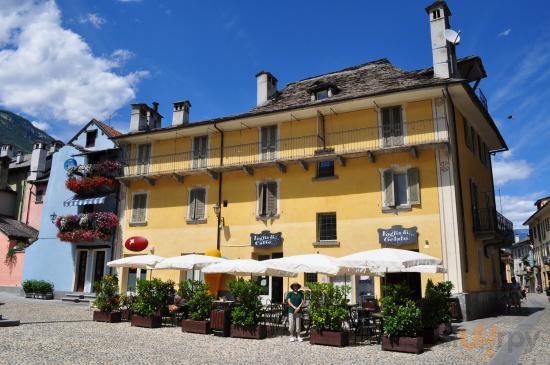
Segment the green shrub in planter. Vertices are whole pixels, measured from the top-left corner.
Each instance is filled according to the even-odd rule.
[[[237,280],[233,280],[229,282],[229,287],[232,294],[237,301],[231,311],[232,321],[235,325],[246,327],[254,326],[258,324],[261,312],[262,305],[259,296],[262,292],[261,286],[254,281],[249,281],[241,278]]]
[[[119,310],[121,305],[120,298],[118,291],[118,279],[116,275],[105,275],[101,280],[97,281],[94,286],[96,293],[96,298],[93,305],[101,311],[106,312],[113,312]]]
[[[29,294],[34,293],[35,283],[37,281],[33,280],[26,280],[22,282],[22,287],[25,293],[25,294]]]
[[[179,286],[178,294],[185,300],[189,307],[189,318],[196,321],[203,321],[208,320],[214,298],[208,293],[209,284],[202,282],[189,279],[180,283]]]
[[[420,303],[422,314],[422,322],[424,328],[437,328],[440,324],[451,322],[451,315],[450,308],[447,302],[450,297],[452,288],[453,286],[451,282],[442,282],[435,285],[430,278],[428,280],[425,291],[425,294]]]
[[[382,308],[382,313],[384,324],[384,335],[391,337],[418,337],[422,330],[422,312],[416,303],[410,299],[412,292],[407,286],[400,284],[384,285],[384,296],[381,300]]]
[[[163,282],[161,279],[156,278],[151,280],[139,280],[136,285],[136,296],[133,305],[133,312],[141,316],[146,317],[161,315],[167,308],[175,293],[174,282],[172,281]]]
[[[337,286],[331,283],[310,283],[307,285],[310,289],[310,297],[309,310],[311,321],[311,327],[320,331],[326,330],[331,331],[342,331],[344,322],[349,318],[349,311],[347,305],[348,301],[347,296],[350,290],[350,286]]]

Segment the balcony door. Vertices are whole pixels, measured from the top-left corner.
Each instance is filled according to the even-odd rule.
[[[193,157],[192,155],[193,167],[194,169],[203,168],[207,168],[208,148],[208,136],[193,137]]]
[[[278,129],[277,125],[272,125],[274,126],[261,127],[260,134],[260,146],[261,160],[264,161],[273,160],[277,158],[277,145]]]
[[[139,175],[146,174],[150,173],[149,172],[149,168],[151,156],[151,144],[142,144],[138,146],[136,173]]]
[[[404,142],[403,129],[402,106],[397,106],[393,107],[382,108],[381,112],[382,124],[382,131],[383,147],[390,147],[403,145]]]

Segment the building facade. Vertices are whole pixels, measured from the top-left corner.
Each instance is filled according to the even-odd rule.
[[[546,197],[538,200],[535,203],[537,210],[524,224],[529,226],[529,233],[534,249],[534,256],[536,285],[545,290],[550,288],[550,203],[550,197]]]
[[[93,283],[107,272],[106,262],[111,259],[116,235],[107,225],[117,224],[116,212],[118,207],[117,184],[113,184],[114,179],[108,169],[119,157],[116,144],[109,139],[121,134],[100,121],[92,120],[79,131],[70,141],[53,156],[50,175],[41,216],[41,224],[37,241],[27,249],[23,278],[48,280],[54,284],[57,297],[69,292],[88,293],[92,291]]]
[[[25,251],[34,241],[37,237],[44,200],[44,195],[48,182],[52,157],[62,145],[60,141],[55,141],[49,145],[39,141],[34,144],[32,153],[26,154],[19,151],[15,151],[11,145],[2,145],[0,151],[0,256],[2,260],[0,264],[0,286],[17,287],[21,286],[23,268],[25,260]]]
[[[434,66],[423,70],[403,71],[384,59],[293,82],[279,90],[276,78],[266,70],[257,74],[257,106],[246,113],[204,121],[189,123],[190,101],[175,102],[171,126],[163,127],[156,105],[132,104],[129,133],[115,138],[125,152],[124,174],[120,179],[127,189],[121,221],[124,240],[136,236],[145,237],[150,244],[146,251],[165,257],[219,250],[224,257],[264,259],[316,252],[338,257],[356,252],[384,247],[396,247],[417,251],[442,258],[447,274],[389,274],[384,279],[365,276],[328,278],[309,272],[298,279],[302,282],[314,281],[351,282],[353,301],[368,293],[382,296],[382,283],[407,282],[419,297],[428,279],[452,281],[466,319],[477,318],[493,310],[501,283],[499,248],[513,237],[511,222],[496,212],[490,154],[508,149],[488,112],[485,100],[474,88],[486,75],[479,56],[456,59],[454,46],[443,37],[449,26],[450,11],[444,2],[439,1],[427,8],[432,41]],[[266,295],[279,302],[288,287],[288,280],[279,278],[260,278]],[[120,271],[122,289],[132,287],[137,277],[145,277],[142,269]],[[178,281],[186,274],[175,271],[153,271],[151,276]],[[124,248],[123,256],[137,254]],[[224,291],[226,278],[222,278],[220,291]]]

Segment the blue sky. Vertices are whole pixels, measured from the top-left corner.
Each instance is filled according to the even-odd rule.
[[[0,107],[20,113],[51,134],[66,141],[88,120],[96,116],[124,132],[127,128],[129,119],[129,103],[158,101],[166,124],[171,120],[171,102],[188,98],[192,102],[191,117],[193,121],[246,111],[255,105],[255,74],[262,69],[270,70],[278,79],[280,87],[292,81],[380,58],[389,58],[397,67],[415,69],[432,65],[428,21],[424,8],[429,1],[288,1],[266,2],[238,1],[98,0],[94,1],[76,0],[3,0],[0,12]],[[458,48],[459,57],[474,54],[482,56],[489,77],[479,84],[489,99],[489,107],[511,150],[495,158],[493,164],[504,213],[518,225],[532,212],[534,199],[550,193],[550,153],[546,143],[550,138],[550,8],[543,0],[526,2],[506,0],[498,1],[450,0],[452,28],[462,31],[462,41]]]

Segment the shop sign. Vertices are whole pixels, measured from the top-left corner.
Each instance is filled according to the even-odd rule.
[[[258,247],[262,248],[278,246],[282,244],[282,233],[280,232],[276,233],[272,233],[266,230],[258,234],[251,233],[251,245],[254,247]]]
[[[401,245],[417,243],[417,227],[405,228],[399,225],[395,225],[388,229],[378,229],[379,239],[379,244],[390,245],[395,245],[397,246]]]
[[[143,250],[147,248],[148,244],[148,240],[143,237],[135,236],[128,238],[125,242],[125,247],[129,250],[135,252],[143,251]]]
[[[71,158],[64,161],[64,167],[65,171],[69,170],[69,168],[76,167],[77,165],[77,161],[75,159]]]

